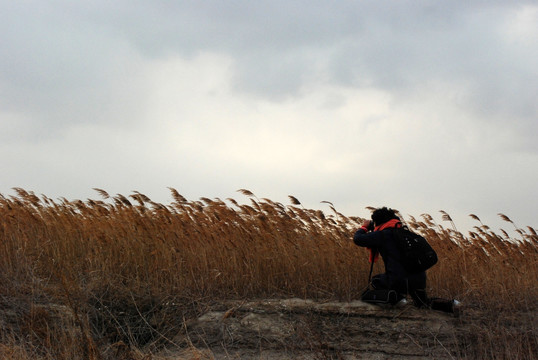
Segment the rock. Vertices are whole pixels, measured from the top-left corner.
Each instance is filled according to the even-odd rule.
[[[261,359],[307,359],[311,358],[374,359],[450,359],[456,355],[450,352],[457,348],[455,332],[455,318],[448,315],[427,310],[420,310],[408,305],[384,308],[359,301],[347,302],[321,302],[294,298],[292,299],[269,299],[247,302],[226,302],[214,307],[194,321],[187,323],[186,331],[174,340],[178,343],[187,343],[203,351],[211,351],[215,359]]]

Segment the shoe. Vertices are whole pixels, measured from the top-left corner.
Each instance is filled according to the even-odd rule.
[[[406,306],[408,302],[406,298],[403,298],[397,302],[394,306],[397,307],[402,307]]]
[[[453,299],[455,300],[452,300],[452,311],[455,317],[459,317],[460,316],[462,311],[461,306],[462,308],[462,304],[460,301]]]
[[[406,298],[405,294],[398,293],[394,292],[394,297],[392,298],[390,303],[394,306],[395,306],[401,302],[401,301],[406,299]]]

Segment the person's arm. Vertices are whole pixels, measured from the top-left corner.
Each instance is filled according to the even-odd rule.
[[[382,246],[383,239],[383,235],[380,231],[372,232],[367,232],[372,229],[372,224],[370,221],[366,221],[363,225],[355,234],[353,239],[355,244],[362,247],[366,247],[374,249],[378,248]]]
[[[383,238],[383,234],[379,231],[367,233],[363,230],[359,229],[355,234],[353,239],[355,244],[362,247],[374,248],[378,248],[382,247]]]

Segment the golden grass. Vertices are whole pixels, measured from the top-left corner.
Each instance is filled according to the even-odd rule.
[[[170,325],[162,309],[163,303],[190,304],[189,310],[182,306],[183,315],[206,302],[232,298],[295,297],[349,300],[358,298],[366,284],[368,267],[366,251],[352,244],[352,235],[363,219],[344,216],[329,203],[332,213],[326,214],[319,210],[305,209],[296,197],[290,196],[291,205],[285,205],[266,199],[259,199],[247,189],[238,190],[248,199],[245,205],[233,199],[202,199],[190,202],[171,187],[173,202],[167,205],[151,201],[147,196],[136,191],[128,196],[119,194],[112,196],[102,189],[95,189],[104,200],[53,200],[16,187],[16,196],[0,196],[0,288],[4,305],[25,317],[36,304],[49,302],[63,304],[70,309],[79,335],[85,339],[77,350],[85,358],[99,358],[94,339],[120,340],[143,345],[167,334],[146,329],[142,312],[161,316],[159,327],[170,333],[177,329]],[[533,228],[521,229],[514,226],[521,238],[515,239],[495,233],[474,214],[469,215],[480,224],[466,236],[458,231],[449,214],[441,210],[444,220],[451,222],[451,229],[438,225],[428,213],[405,220],[409,227],[426,236],[439,255],[440,263],[428,272],[429,290],[432,295],[454,298],[482,309],[536,313],[538,293],[538,236]],[[30,351],[44,358],[74,358],[51,345],[50,336],[56,336],[69,343],[74,335],[57,330],[36,334],[31,350],[21,348],[23,327],[3,322],[0,352],[19,354]],[[523,353],[536,344],[536,328],[533,336],[523,345]],[[499,339],[486,337],[479,338],[491,345]],[[513,223],[505,214],[498,214],[506,221]]]

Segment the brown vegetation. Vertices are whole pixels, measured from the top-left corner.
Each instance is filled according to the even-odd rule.
[[[154,202],[141,193],[111,196],[101,189],[96,189],[103,200],[71,201],[64,199],[57,201],[17,188],[17,196],[0,196],[0,357],[16,359],[90,359],[119,358],[123,355],[138,358],[162,346],[189,346],[170,341],[188,319],[199,314],[207,305],[220,300],[286,297],[348,301],[358,298],[366,283],[368,268],[365,251],[352,244],[352,235],[363,219],[344,216],[329,203],[331,214],[304,208],[297,198],[290,196],[292,205],[285,206],[267,199],[259,199],[247,189],[239,190],[249,200],[243,205],[232,199],[225,200],[202,198],[198,201],[189,201],[172,188],[173,203],[165,205]],[[451,223],[451,228],[445,228],[427,214],[406,219],[407,226],[426,236],[439,255],[440,263],[429,271],[429,291],[434,295],[460,299],[469,309],[479,309],[484,316],[468,320],[477,332],[462,335],[456,357],[481,358],[532,358],[538,351],[536,316],[538,305],[538,237],[533,227],[515,228],[520,237],[515,239],[496,234],[475,215],[470,215],[478,224],[468,236],[458,232],[449,215],[442,211],[443,219]],[[506,215],[500,214],[502,219],[513,224]]]

